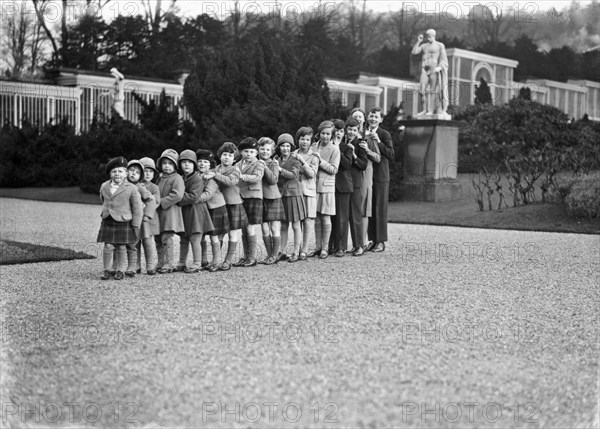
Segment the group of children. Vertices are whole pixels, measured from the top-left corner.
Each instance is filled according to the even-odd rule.
[[[389,190],[389,160],[394,158],[391,135],[379,127],[382,120],[381,108],[370,109],[368,116],[361,109],[354,109],[347,120],[325,120],[319,126],[315,136],[312,127],[301,127],[294,136],[284,132],[275,141],[268,137],[245,138],[238,144],[223,142],[217,153],[219,166],[210,150],[184,150],[179,154],[173,149],[165,150],[155,164],[151,157],[128,161],[122,157],[111,159],[105,168],[111,179],[101,185],[102,221],[97,242],[104,242],[102,279],[132,277],[141,272],[141,247],[145,255],[147,275],[183,271],[187,273],[225,271],[232,267],[251,267],[259,264],[272,265],[281,261],[298,262],[314,256],[323,259],[332,254],[340,258],[349,253],[360,257],[365,251],[384,252],[387,239],[387,202]],[[257,258],[259,232],[267,252],[264,258]],[[179,261],[174,258],[174,234],[180,235]],[[244,256],[234,261],[240,238]],[[224,259],[222,254],[223,240],[227,233],[228,243]],[[347,251],[349,229],[353,247]],[[192,251],[192,264],[187,264],[190,246]],[[208,243],[212,256],[208,261]],[[289,238],[290,225],[293,238]]]

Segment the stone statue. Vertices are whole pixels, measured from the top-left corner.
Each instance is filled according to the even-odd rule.
[[[435,40],[436,32],[432,29],[428,29],[425,34],[426,41],[420,34],[412,50],[413,55],[423,54],[421,65],[420,88],[419,87],[421,110],[416,116],[433,115],[440,119],[451,119],[447,112],[449,98],[448,95],[448,61],[444,44]]]
[[[111,76],[115,77],[115,81],[113,85],[113,90],[112,94],[113,98],[113,109],[124,119],[124,75],[120,73],[115,67],[110,69]]]

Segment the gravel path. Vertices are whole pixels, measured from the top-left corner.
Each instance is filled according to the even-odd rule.
[[[32,264],[0,267],[2,294],[2,420],[21,428],[39,417],[41,426],[128,427],[581,427],[598,426],[598,328],[600,236],[542,233],[390,224],[390,243],[383,254],[246,269],[234,269],[227,273],[176,274],[152,277],[144,275],[125,281],[100,282],[101,259]],[[100,222],[98,206],[0,199],[1,238],[65,247],[100,256],[101,245],[94,242]]]

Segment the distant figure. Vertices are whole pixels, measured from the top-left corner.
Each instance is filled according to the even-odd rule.
[[[110,70],[111,75],[115,76],[115,81],[113,85],[113,109],[124,119],[124,75],[120,73],[117,69],[113,67]]]
[[[425,34],[427,40],[423,42],[423,35],[419,35],[417,41],[412,50],[413,55],[423,54],[421,66],[420,89],[421,111],[416,115],[431,114],[447,114],[448,102],[448,62],[444,44],[435,40],[436,32],[432,29],[428,29]]]

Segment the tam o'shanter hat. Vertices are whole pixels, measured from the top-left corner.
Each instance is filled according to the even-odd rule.
[[[237,150],[241,151],[245,149],[253,149],[258,150],[258,144],[257,140],[252,137],[245,137],[240,143]]]
[[[128,165],[128,164],[127,160],[123,157],[121,156],[110,159],[108,162],[105,170],[107,174],[111,174],[110,173],[112,169],[121,167],[127,169]]]

